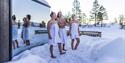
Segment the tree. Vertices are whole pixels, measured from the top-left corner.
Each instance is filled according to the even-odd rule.
[[[85,13],[82,13],[81,15],[81,19],[83,23],[86,23],[86,17],[87,17]]]
[[[102,12],[98,12],[97,16],[98,20],[102,22],[103,18],[103,13]],[[101,22],[101,24],[102,24],[102,23]]]
[[[97,23],[97,15],[99,11],[98,11],[100,6],[101,5],[99,5],[97,0],[96,0],[93,2],[93,6],[92,11],[89,12],[91,13],[90,18],[95,20],[95,25],[94,23],[95,27]]]
[[[66,19],[70,19],[72,15],[70,14],[72,13],[68,12],[69,13],[64,16]]]
[[[70,12],[67,12],[69,13],[64,16],[67,20],[69,22],[71,18],[71,16],[72,16]]]
[[[101,23],[101,27],[102,27],[103,21],[104,19],[108,19],[107,13],[106,9],[102,6],[99,7],[101,8],[99,8],[97,17],[98,19]]]
[[[121,30],[123,28],[124,24],[124,22],[123,22],[125,18],[124,15],[119,15],[119,23],[121,27]]]
[[[93,7],[91,11],[89,12],[91,13],[90,18],[93,19],[94,19],[95,23],[94,25],[96,26],[97,24],[101,23],[101,27],[103,23],[103,20],[109,19],[108,18],[107,12],[105,7],[104,9],[103,5],[99,6],[101,5],[99,5],[97,0],[95,0],[93,3]],[[98,22],[97,23],[97,21],[98,21]]]
[[[118,23],[117,18],[114,18],[115,23]]]
[[[81,15],[80,2],[78,0],[74,0],[73,5],[72,11],[78,18],[80,22],[82,17],[81,16]]]

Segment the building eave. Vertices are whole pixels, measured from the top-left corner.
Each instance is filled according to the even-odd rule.
[[[49,8],[51,8],[51,6],[42,2],[38,0],[31,0],[33,1],[40,4],[45,6]]]

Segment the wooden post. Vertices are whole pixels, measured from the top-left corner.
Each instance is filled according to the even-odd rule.
[[[7,61],[11,60],[11,50],[12,52],[11,48],[12,50],[11,43],[11,39],[12,41],[11,36],[11,0],[0,0],[0,63],[3,63]]]

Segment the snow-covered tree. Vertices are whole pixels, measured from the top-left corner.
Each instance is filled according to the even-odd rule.
[[[86,23],[86,19],[87,17],[85,13],[82,13],[81,15],[81,19],[83,23]]]
[[[93,3],[93,7],[91,11],[89,12],[91,13],[90,18],[91,19],[95,21],[95,25],[94,23],[95,26],[100,23],[101,23],[101,27],[103,23],[103,19],[104,20],[108,19],[108,17],[107,13],[106,8],[105,9],[103,5],[100,6],[99,2],[98,4],[98,0],[95,0]]]
[[[73,5],[72,11],[78,18],[80,22],[82,17],[81,16],[81,15],[80,2],[78,0],[74,0]]]
[[[121,30],[125,24],[124,25],[125,21],[124,23],[125,16],[123,15],[119,15],[119,23],[121,27]]]
[[[93,7],[91,11],[89,12],[91,13],[90,18],[95,20],[95,25],[96,27],[97,19],[97,15],[99,11],[98,12],[100,5],[98,4],[98,0],[95,0],[93,3]]]
[[[100,23],[101,21],[101,27],[103,23],[103,20],[109,19],[108,18],[106,9],[102,6],[100,6],[98,12],[97,17],[99,21]]]

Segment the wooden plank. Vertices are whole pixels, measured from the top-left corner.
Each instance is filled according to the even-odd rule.
[[[47,34],[49,32],[46,30],[35,30],[35,34]]]
[[[82,35],[86,35],[96,37],[101,37],[101,32],[97,31],[80,31],[81,36]],[[47,34],[48,33],[47,30],[35,30],[35,34]]]
[[[96,37],[101,37],[101,32],[97,31],[80,31],[80,34],[83,35],[91,36]]]

